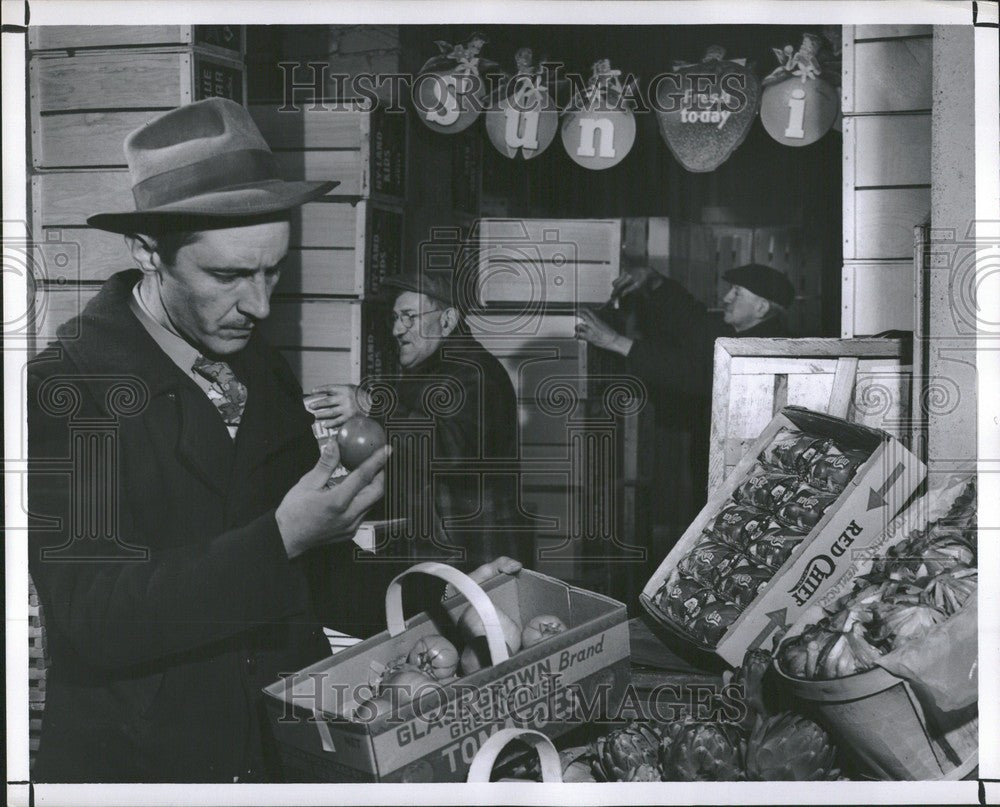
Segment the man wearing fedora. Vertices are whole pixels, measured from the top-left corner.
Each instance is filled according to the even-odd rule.
[[[676,445],[662,446],[656,457],[658,484],[672,495],[654,497],[654,522],[670,524],[670,531],[676,538],[700,509],[706,498],[715,340],[721,337],[780,337],[789,335],[785,314],[794,299],[794,288],[786,276],[771,267],[752,263],[729,270],[722,276],[731,286],[723,300],[723,315],[721,319],[712,314],[676,280],[666,278],[647,266],[630,267],[615,280],[612,297],[633,296],[640,339],[628,339],[589,311],[582,311],[576,337],[625,357],[625,368],[649,387],[657,426],[676,442],[683,441],[687,450]],[[683,468],[676,467],[678,456],[688,459]]]
[[[375,454],[338,484],[328,484],[340,458],[332,441],[320,453],[299,385],[284,360],[258,334],[289,243],[289,211],[330,191],[337,182],[283,182],[266,143],[242,106],[215,97],[170,111],[128,136],[124,146],[133,181],[134,211],[94,215],[89,225],[123,235],[138,268],[113,275],[80,315],[59,329],[56,340],[29,366],[30,570],[42,603],[50,656],[42,734],[32,778],[47,782],[202,782],[267,781],[279,776],[260,689],[330,653],[314,608],[321,588],[337,585],[317,569],[353,576],[351,539],[365,513],[383,495],[387,449]],[[97,471],[80,462],[71,474],[50,469],[79,455],[96,434],[111,442],[113,462]],[[500,558],[478,576],[519,568]]]

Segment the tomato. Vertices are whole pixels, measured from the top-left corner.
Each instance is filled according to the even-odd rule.
[[[458,629],[466,640],[471,640],[485,635],[485,628],[483,622],[474,608],[470,604],[463,612],[458,623]],[[521,629],[514,620],[499,608],[496,608],[497,613],[504,638],[510,654],[516,653],[521,647]]]
[[[567,626],[559,617],[552,615],[539,615],[530,620],[522,631],[521,638],[523,648],[529,648],[550,637],[563,632],[567,630]]]
[[[390,695],[387,693],[360,702],[354,712],[354,719],[361,722],[368,723],[391,711],[392,707],[392,701]]]
[[[389,694],[390,689],[395,691],[399,703],[406,702],[416,695],[421,694],[427,689],[427,684],[433,684],[434,680],[431,676],[408,664],[404,667],[394,672],[383,681],[381,687],[381,695]]]
[[[458,666],[459,656],[455,646],[446,638],[436,633],[419,639],[409,653],[408,662],[440,682],[455,675]]]
[[[490,654],[484,637],[478,637],[465,646],[462,652],[460,668],[463,675],[469,675],[490,666]]]
[[[341,463],[347,470],[353,470],[359,466],[377,450],[386,444],[386,435],[384,430],[378,422],[368,417],[361,415],[355,415],[344,423],[338,431],[336,437],[339,450]]]

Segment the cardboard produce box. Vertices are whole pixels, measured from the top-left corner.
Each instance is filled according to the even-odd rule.
[[[798,407],[786,407],[773,419],[695,519],[644,587],[639,599],[651,616],[671,631],[704,650],[712,651],[734,666],[740,664],[747,649],[770,646],[773,635],[784,632],[808,606],[820,600],[827,590],[837,585],[841,577],[856,570],[852,560],[875,540],[927,475],[925,466],[893,437],[885,432]],[[818,438],[832,440],[843,449],[870,455],[858,466],[856,472],[811,528],[797,537],[794,549],[729,626],[714,646],[702,640],[692,628],[659,608],[654,600],[658,591],[721,514],[727,505],[733,507],[734,493],[742,490],[759,465],[759,458],[783,430],[796,430]]]
[[[616,713],[624,697],[630,674],[629,632],[625,605],[607,597],[573,587],[550,577],[524,569],[515,575],[498,575],[479,587],[455,569],[438,563],[423,563],[396,578],[386,591],[388,630],[263,689],[288,781],[420,782],[464,782],[477,751],[495,732],[509,727],[535,729],[550,737],[557,737],[585,721]],[[445,684],[416,689],[414,698],[367,722],[354,712],[371,693],[367,685],[373,673],[409,651],[420,638],[436,633],[453,635],[455,622],[471,602],[483,620],[494,659],[508,655],[495,613],[481,606],[482,599],[505,612],[522,626],[534,616],[552,613],[569,628],[488,667]],[[446,578],[463,594],[444,600],[439,613],[423,613],[404,621],[399,586],[402,578],[420,572]]]

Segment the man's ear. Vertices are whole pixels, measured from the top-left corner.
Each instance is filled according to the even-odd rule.
[[[442,331],[443,335],[447,336],[457,327],[459,318],[457,310],[453,307],[448,307],[443,312],[441,316]]]
[[[772,307],[771,302],[765,298],[756,294],[755,315],[762,319],[769,315]]]
[[[151,236],[140,234],[125,234],[125,241],[130,253],[138,266],[144,273],[155,273],[163,266],[158,253],[156,239]]]

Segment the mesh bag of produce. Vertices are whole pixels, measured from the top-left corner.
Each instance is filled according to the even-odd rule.
[[[721,541],[737,548],[742,548],[755,538],[768,520],[767,514],[758,508],[734,504],[727,504],[719,513],[706,529],[708,534]]]
[[[775,436],[774,440],[762,453],[759,458],[765,464],[776,466],[792,473],[805,474],[813,462],[825,453],[831,442],[828,438],[820,437],[792,429],[783,428]]]
[[[822,455],[818,457],[810,464],[806,473],[806,478],[810,485],[819,490],[838,494],[842,492],[854,476],[859,468],[870,457],[870,452],[859,449],[844,449],[835,444],[831,444]]]
[[[813,529],[823,516],[827,508],[837,500],[838,494],[819,491],[806,484],[802,484],[788,500],[778,508],[775,515],[778,521],[795,529],[807,532]]]
[[[776,509],[794,493],[799,483],[798,476],[784,469],[758,464],[753,470],[750,475],[734,493],[734,498],[739,504],[769,511]]]

